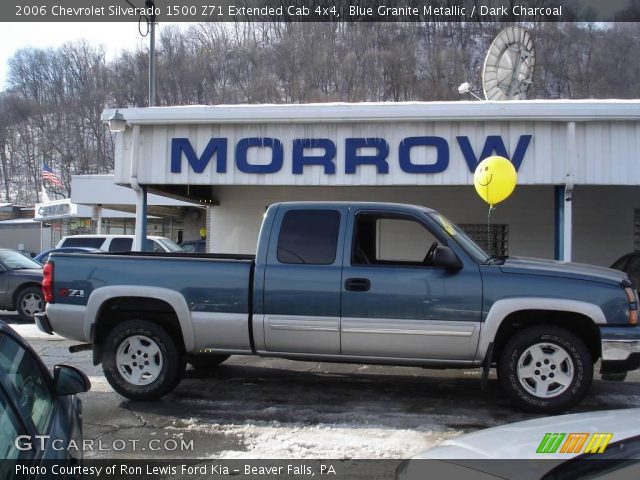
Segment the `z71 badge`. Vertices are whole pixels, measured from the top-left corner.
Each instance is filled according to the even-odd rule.
[[[85,291],[81,289],[77,289],[61,288],[59,292],[60,297],[61,296],[68,297],[78,297],[83,298],[85,295]]]

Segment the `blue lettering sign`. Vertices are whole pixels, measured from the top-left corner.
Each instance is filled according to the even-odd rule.
[[[282,168],[283,162],[283,150],[282,143],[278,139],[267,137],[261,138],[253,137],[239,140],[236,146],[236,164],[239,170],[245,173],[256,174],[261,174],[276,173]],[[272,151],[271,163],[263,165],[256,165],[248,163],[247,156],[248,149],[254,147],[269,147]]]
[[[227,147],[227,139],[223,138],[211,138],[201,156],[197,156],[188,138],[173,138],[171,146],[171,173],[181,173],[181,162],[183,152],[191,167],[195,173],[202,173],[208,164],[213,155],[216,154],[217,163],[216,168],[217,173],[226,173]]]
[[[487,137],[479,159],[475,154],[467,136],[458,136],[456,138],[464,157],[470,171],[474,172],[480,161],[494,154],[510,159],[517,171],[518,171],[533,135],[521,135],[516,146],[514,153],[510,156],[505,146],[501,136],[494,135]]]
[[[336,146],[334,142],[328,139],[296,139],[293,141],[292,162],[292,174],[302,174],[305,165],[320,165],[324,167],[324,174],[329,175],[336,174],[336,167],[333,160],[336,155]],[[308,155],[304,156],[304,150],[313,148],[324,149],[324,154],[318,156]]]
[[[445,171],[449,163],[449,147],[447,141],[441,137],[426,136],[422,137],[407,137],[400,143],[399,150],[399,160],[400,168],[407,173],[424,174],[439,173]],[[422,146],[435,147],[437,151],[436,163],[431,164],[416,164],[412,163],[410,154],[411,148],[416,146]]]
[[[379,174],[386,174],[390,171],[386,159],[389,152],[389,148],[387,142],[381,138],[347,138],[345,141],[345,174],[355,174],[357,165],[375,165]],[[372,147],[377,149],[377,153],[373,155],[358,155],[358,149],[367,147]]]
[[[446,139],[438,136],[405,137],[400,143],[398,149],[399,167],[405,172],[412,174],[432,174],[444,172],[448,167],[450,159],[450,149]],[[283,168],[284,156],[283,145],[279,139],[268,137],[251,137],[238,140],[235,150],[235,162],[239,171],[250,174],[270,174],[279,172]],[[181,164],[183,155],[195,173],[203,173],[214,155],[216,156],[216,173],[225,173],[227,169],[227,150],[228,140],[224,138],[211,138],[200,156],[198,156],[188,138],[173,138],[171,142],[171,173],[181,173]],[[359,165],[375,165],[378,174],[389,174],[389,165],[387,160],[389,153],[389,145],[384,138],[345,138],[344,174],[355,174]],[[298,175],[303,174],[305,165],[315,165],[323,167],[325,175],[334,175],[336,171],[336,160],[337,150],[335,142],[326,138],[293,139],[292,146],[292,173]],[[502,138],[497,135],[487,136],[480,155],[476,155],[467,136],[457,136],[456,139],[469,170],[473,172],[482,159],[495,154],[510,158],[515,168],[519,170],[533,135],[521,135],[511,156],[508,151]],[[434,147],[436,151],[435,163],[426,164],[413,163],[410,150],[415,147]],[[268,164],[251,164],[248,160],[248,152],[250,148],[266,148],[271,148],[271,158]],[[311,155],[308,149],[323,149],[324,153],[317,155]],[[376,152],[366,155],[359,152],[364,148],[370,148]]]

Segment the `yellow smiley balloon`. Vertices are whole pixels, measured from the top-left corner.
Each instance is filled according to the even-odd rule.
[[[476,168],[474,175],[474,185],[477,192],[480,197],[491,206],[495,205],[509,197],[514,190],[517,182],[517,173],[512,163],[506,158],[499,156],[491,156],[481,161]]]

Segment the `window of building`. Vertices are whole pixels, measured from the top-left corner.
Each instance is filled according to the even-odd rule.
[[[337,243],[340,226],[340,213],[335,210],[293,210],[286,213],[283,219],[278,242],[277,258],[279,262],[287,264],[306,264],[325,265],[334,263],[336,257]]]
[[[490,229],[490,235],[488,235],[488,228],[487,224],[459,224],[458,226],[470,237],[489,254],[493,256],[502,257],[508,256],[508,224],[491,224]]]

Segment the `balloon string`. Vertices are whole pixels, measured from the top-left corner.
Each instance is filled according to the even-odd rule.
[[[494,257],[493,252],[491,237],[491,222],[490,224],[491,211],[495,208],[490,204],[489,206],[487,218],[487,244],[490,256]]]

